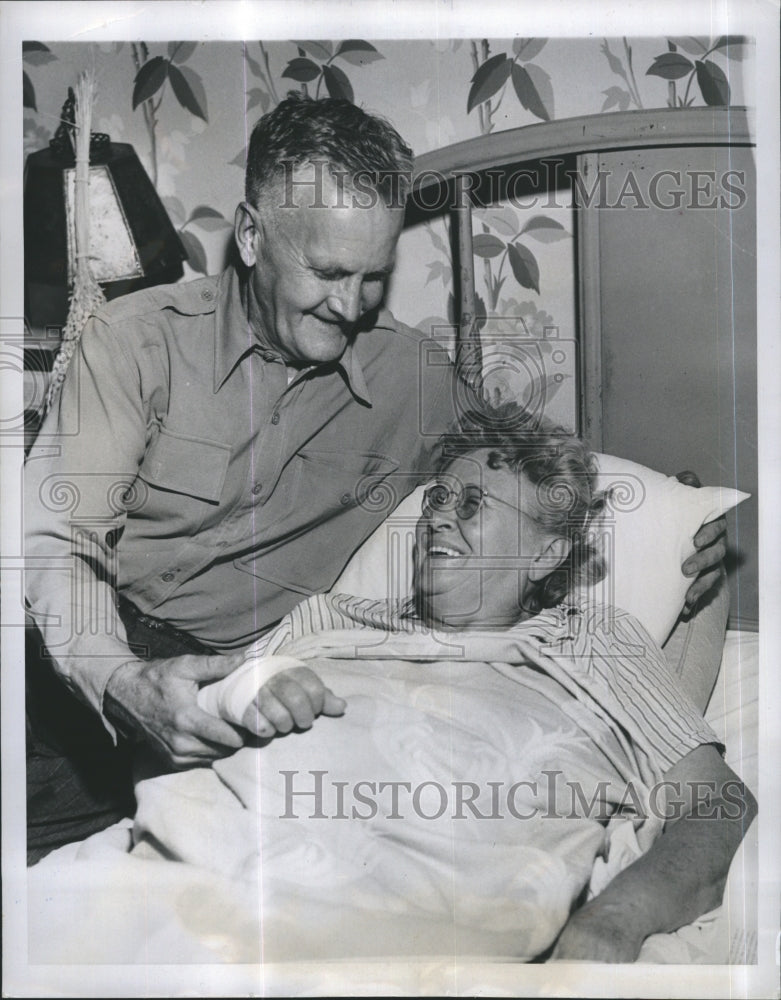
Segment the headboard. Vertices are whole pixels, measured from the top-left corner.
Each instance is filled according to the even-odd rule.
[[[482,136],[418,157],[415,167],[414,195],[438,185],[449,185],[453,210],[457,316],[456,353],[466,376],[474,381],[480,373],[480,337],[476,321],[472,209],[485,206],[486,176],[505,174],[504,191],[513,197],[505,177],[521,164],[527,176],[537,170],[542,183],[568,186],[574,208],[578,426],[596,450],[629,458],[671,474],[692,468],[704,483],[742,489],[753,495],[728,518],[732,627],[758,627],[756,329],[756,195],[751,114],[746,108],[700,107],[623,112],[552,121]]]

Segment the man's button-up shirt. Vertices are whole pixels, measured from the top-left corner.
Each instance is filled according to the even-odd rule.
[[[390,506],[366,501],[382,481],[399,500],[430,472],[437,438],[454,419],[458,394],[445,350],[383,311],[370,329],[360,331],[337,364],[291,369],[249,329],[240,278],[232,268],[219,277],[143,291],[112,302],[86,325],[57,405],[48,416],[28,460],[26,472],[27,597],[61,673],[99,710],[109,673],[129,657],[123,627],[113,614],[113,586],[146,613],[159,617],[216,648],[233,648],[252,641],[308,594],[328,589],[353,551],[390,511]]]

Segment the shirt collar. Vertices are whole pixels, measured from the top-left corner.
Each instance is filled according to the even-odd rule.
[[[217,392],[233,370],[253,349],[260,347],[248,321],[245,294],[240,277],[235,268],[230,267],[221,275],[216,297],[215,316],[216,332],[214,354],[214,391]],[[337,364],[324,366],[326,370],[341,369],[350,390],[359,400],[371,405],[371,399],[355,343],[350,343]],[[378,314],[373,327],[391,331],[395,329],[392,316],[384,307]],[[307,374],[317,375],[317,367],[308,369],[290,381],[291,386]]]
[[[214,392],[216,393],[241,359],[251,352],[257,343],[248,320],[241,280],[235,268],[229,267],[220,275],[215,311],[214,374]]]
[[[362,367],[357,356],[354,343],[350,343],[346,348],[338,364],[345,376],[348,386],[353,394],[360,400],[371,406],[371,400]]]
[[[339,366],[342,370],[351,391],[359,400],[372,405],[371,397],[367,386],[363,369],[359,359],[356,341],[348,345],[339,362]],[[396,332],[395,322],[391,313],[387,308],[381,308],[370,329],[382,329],[391,332]],[[356,339],[360,343],[360,332]]]

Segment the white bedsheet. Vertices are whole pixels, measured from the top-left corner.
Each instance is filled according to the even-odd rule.
[[[28,914],[31,962],[78,963],[262,962],[339,957],[342,943],[351,940],[351,957],[423,952],[460,959],[469,954],[499,960],[517,952],[519,933],[528,933],[529,955],[543,947],[588,874],[582,871],[582,857],[599,855],[598,832],[587,823],[567,832],[574,861],[570,871],[549,869],[551,859],[541,851],[537,866],[539,898],[519,925],[518,901],[536,897],[529,881],[510,888],[501,853],[511,845],[478,837],[472,845],[474,864],[465,853],[458,868],[467,872],[458,894],[442,899],[442,884],[425,876],[418,883],[418,909],[410,908],[408,897],[389,898],[387,878],[395,872],[373,866],[371,877],[357,881],[344,893],[356,856],[362,849],[371,865],[371,845],[345,836],[337,839],[337,856],[351,865],[323,864],[326,838],[309,834],[319,824],[325,833],[339,820],[306,820],[306,827],[267,808],[266,815],[277,816],[264,831],[269,848],[262,865],[246,845],[264,837],[258,810],[245,807],[279,783],[279,769],[296,769],[288,747],[278,761],[273,758],[273,743],[265,749],[267,772],[276,782],[259,782],[255,751],[242,751],[215,772],[195,771],[170,783],[159,779],[142,786],[134,852],[128,823],[52,854],[29,872]],[[658,935],[645,942],[641,961],[684,963],[752,962],[756,931],[746,905],[756,898],[755,841],[752,831],[733,864],[723,908],[672,935]],[[722,669],[707,717],[725,737],[729,761],[751,786],[756,780],[756,636],[728,634]],[[403,749],[424,754],[426,729],[405,714],[378,739],[376,749],[389,765]],[[622,825],[610,850],[620,867],[639,850],[632,824]],[[430,852],[437,839],[430,822],[420,822],[420,851]],[[460,762],[446,759],[451,777],[463,774],[466,761],[474,775],[474,745]],[[431,691],[421,708],[429,717],[441,710],[443,693]],[[466,887],[473,897],[463,922],[452,918]],[[365,728],[368,704],[353,714],[356,733]],[[482,686],[479,703],[494,713],[497,706]],[[349,714],[340,720],[320,720],[322,733],[347,722]],[[460,710],[451,698],[446,707],[449,719]],[[443,863],[450,842],[446,835],[440,844]],[[350,747],[343,728],[336,746]],[[371,770],[371,761],[363,758],[357,772]],[[420,776],[431,777],[427,760]],[[493,760],[485,772],[496,778]],[[286,839],[279,831],[297,831]]]

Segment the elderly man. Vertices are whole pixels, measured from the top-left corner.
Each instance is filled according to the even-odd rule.
[[[58,402],[44,423],[26,469],[27,599],[36,624],[55,671],[77,698],[70,697],[34,654],[28,680],[28,762],[30,845],[41,851],[109,824],[130,805],[118,796],[120,763],[114,756],[115,734],[143,738],[176,767],[194,766],[231,753],[245,740],[241,731],[198,710],[198,687],[231,671],[236,659],[224,653],[250,644],[303,598],[331,586],[352,552],[388,512],[360,502],[374,484],[388,478],[402,497],[428,474],[437,438],[453,420],[459,395],[453,371],[433,342],[395,320],[382,304],[403,222],[412,153],[392,127],[345,101],[290,98],[258,122],[249,145],[245,200],[237,207],[234,232],[240,263],[216,278],[148,290],[116,300],[88,322]],[[339,711],[341,705],[325,690],[290,687],[277,692],[296,722],[298,711]],[[711,528],[691,569],[695,574],[717,563],[724,551]],[[697,581],[692,599],[711,583],[712,573]]]

